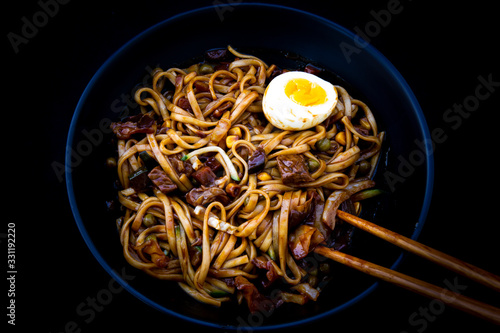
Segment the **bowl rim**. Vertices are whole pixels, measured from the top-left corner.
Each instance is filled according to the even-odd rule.
[[[233,5],[224,3],[202,7],[183,12],[167,18],[142,31],[127,42],[111,55],[99,68],[92,77],[83,92],[76,106],[70,125],[66,142],[65,163],[65,175],[66,185],[70,206],[77,226],[88,248],[99,263],[110,276],[132,295],[146,304],[160,311],[189,322],[209,327],[240,330],[246,328],[240,325],[232,326],[215,323],[191,317],[169,309],[153,301],[138,291],[120,276],[120,272],[115,271],[100,254],[89,235],[83,223],[74,194],[73,180],[71,169],[71,150],[79,117],[86,101],[92,89],[106,70],[123,52],[132,47],[139,41],[163,26],[172,23],[177,20],[202,13],[217,8],[236,6],[257,6],[266,9],[275,9],[294,12],[295,14],[307,16],[342,34],[351,40],[355,40],[356,36],[353,32],[334,22],[318,15],[307,11],[282,5],[263,3],[241,2]],[[371,44],[367,43],[363,48],[394,78],[408,99],[412,110],[417,120],[417,125],[426,143],[432,141],[425,117],[416,97],[404,78],[391,62]],[[358,302],[376,289],[380,283],[376,281],[361,293],[344,303],[334,308],[307,318],[283,323],[248,327],[252,330],[263,330],[284,328],[301,325],[326,317],[343,310]],[[410,238],[415,240],[420,235],[430,207],[434,178],[434,159],[432,149],[425,145],[426,160],[425,164],[426,172],[426,183],[420,215]],[[401,253],[390,268],[394,270],[399,266],[405,254]]]

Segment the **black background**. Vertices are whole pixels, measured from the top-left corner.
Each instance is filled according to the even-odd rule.
[[[38,1],[27,1],[4,4],[3,54],[6,54],[2,111],[3,121],[3,202],[1,242],[5,260],[7,251],[7,222],[16,224],[16,329],[30,327],[42,332],[82,331],[89,332],[108,330],[127,332],[142,330],[169,330],[173,328],[213,330],[185,322],[151,309],[125,291],[117,292],[93,317],[80,315],[75,309],[109,286],[110,278],[90,253],[79,233],[70,210],[64,181],[59,180],[52,163],[64,163],[65,145],[70,122],[79,97],[94,74],[107,58],[126,42],[145,29],[173,15],[202,6],[231,3],[225,0],[205,1],[73,1],[61,5],[16,51],[8,39],[8,33],[22,34],[23,18],[33,22],[33,16],[43,8]],[[497,11],[492,2],[472,1],[437,5],[435,1],[402,1],[402,11],[391,18],[369,42],[384,54],[401,73],[413,90],[424,112],[430,130],[442,128],[448,139],[435,147],[435,180],[432,204],[419,241],[500,275],[498,225],[498,171],[499,87],[453,129],[443,118],[447,110],[475,95],[479,75],[500,83]],[[382,282],[374,293],[342,313],[291,331],[318,329],[337,332],[378,330],[385,332],[440,332],[473,327],[475,332],[498,332],[498,327],[448,307],[443,310],[428,299]],[[391,1],[349,2],[308,1],[269,1],[312,12],[331,20],[353,31],[358,27],[362,31],[375,21],[375,13],[386,8]],[[500,306],[499,294],[412,255],[407,255],[398,269],[405,273],[442,286],[447,280],[460,285],[464,294]],[[6,322],[8,285],[4,282],[2,291],[2,325]],[[299,25],[284,28],[293,33]],[[421,321],[410,322],[412,315]],[[2,272],[8,271],[3,261]],[[421,313],[429,312],[427,320]],[[236,6],[241,1],[231,1]]]

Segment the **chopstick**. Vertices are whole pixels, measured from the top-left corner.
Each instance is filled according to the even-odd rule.
[[[389,230],[363,219],[340,210],[337,210],[337,216],[343,220],[358,228],[368,232],[385,240],[409,252],[413,253],[453,271],[469,278],[499,292],[500,292],[500,277],[482,269],[439,251],[399,234]]]
[[[448,305],[496,324],[500,326],[500,309],[454,292],[447,289],[436,286],[401,273],[375,264],[330,248],[319,246],[315,248],[314,252],[323,256],[361,271],[370,275],[417,293],[427,297],[438,299]]]
[[[323,256],[380,279],[430,298],[438,299],[453,307],[494,323],[500,326],[500,309],[476,300],[401,273],[324,246],[317,246],[314,251]],[[483,284],[495,290],[500,291],[500,277],[469,264],[401,235],[353,215],[338,210],[336,215],[343,220],[357,227],[373,234],[403,249],[423,257]]]

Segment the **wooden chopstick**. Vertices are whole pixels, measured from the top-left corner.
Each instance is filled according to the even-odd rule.
[[[476,300],[401,273],[326,247],[318,246],[314,251],[323,256],[368,274],[427,297],[438,299],[451,306],[494,323],[500,326],[500,309]],[[381,238],[410,252],[416,254],[451,270],[483,284],[495,290],[500,292],[500,277],[484,270],[422,244],[406,237],[348,213],[338,210],[336,215],[343,220],[355,226]]]
[[[457,273],[461,274],[490,288],[500,292],[500,277],[482,269],[420,243],[390,230],[386,229],[366,220],[342,211],[338,209],[337,216],[343,220],[360,229],[364,230],[389,242],[407,251],[418,255]]]
[[[438,299],[451,306],[458,309],[494,323],[500,326],[500,309],[487,304],[451,291],[447,289],[436,286],[401,273],[352,256],[324,246],[319,246],[313,251],[323,256],[361,271],[370,275],[417,293],[428,297]]]

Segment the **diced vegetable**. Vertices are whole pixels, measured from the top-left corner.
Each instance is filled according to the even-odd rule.
[[[156,223],[156,219],[154,215],[150,213],[147,213],[143,218],[143,223],[147,228],[154,226]]]
[[[139,153],[140,160],[141,159],[145,166],[148,170],[152,170],[154,168],[159,165],[155,159],[151,156],[149,154],[147,151],[143,151]]]
[[[230,234],[234,234],[238,229],[238,228],[230,224],[215,217],[210,217],[208,220],[208,225],[218,230],[226,232]]]
[[[385,193],[383,190],[379,189],[369,189],[362,191],[355,194],[351,197],[351,200],[354,202],[368,199]]]
[[[225,190],[231,197],[236,198],[241,192],[241,186],[232,182],[227,184]]]
[[[233,146],[234,142],[238,141],[240,138],[239,136],[235,135],[228,135],[226,138],[226,144],[227,148],[231,148]]]
[[[110,157],[106,159],[106,165],[107,167],[112,169],[116,168],[117,163],[116,158],[112,157]]]
[[[317,170],[320,166],[319,162],[311,158],[307,160],[307,165],[310,172],[313,172]]]
[[[276,260],[277,258],[276,253],[273,246],[270,246],[267,253],[269,255],[272,260]]]
[[[212,65],[204,63],[199,66],[198,72],[203,75],[206,74],[213,73],[214,71],[214,69]]]
[[[156,238],[155,234],[150,234],[146,239],[147,244],[144,248],[143,251],[151,256],[151,260],[156,266],[161,268],[166,267],[168,260],[168,259],[163,251],[160,247]]]
[[[311,226],[305,225],[301,225],[295,229],[293,233],[290,234],[289,239],[289,247],[291,252],[295,259],[299,260],[305,257],[319,244],[324,241],[323,235],[315,228]]]
[[[336,137],[335,135],[335,140],[341,145],[346,145],[346,137],[345,132],[342,131],[342,132],[337,133]]]
[[[233,135],[237,136],[241,138],[242,136],[242,132],[240,128],[238,127],[233,127],[228,131],[228,135]]]
[[[316,142],[315,146],[316,150],[321,151],[326,151],[330,149],[331,145],[330,140],[326,138],[324,138]]]
[[[202,162],[201,162],[197,156],[194,156],[189,159],[192,165],[194,170],[197,170],[204,166]]]
[[[312,287],[311,287],[309,283],[302,283],[290,288],[293,290],[295,290],[306,296],[310,299],[316,301],[319,295],[319,291]]]
[[[362,160],[359,164],[359,166],[358,173],[362,175],[366,175],[371,169],[371,165],[368,161],[364,160]]]
[[[186,69],[186,72],[189,73],[193,72],[197,72],[199,68],[199,64],[194,64],[192,65]]]
[[[224,291],[220,290],[209,291],[209,295],[215,298],[225,297],[230,295],[230,294]]]
[[[262,172],[258,174],[257,177],[258,180],[263,181],[272,180],[272,178],[269,174],[265,172]]]
[[[287,303],[295,303],[300,305],[304,305],[307,301],[307,297],[303,295],[289,293],[287,292],[281,292],[280,295],[282,300]]]

